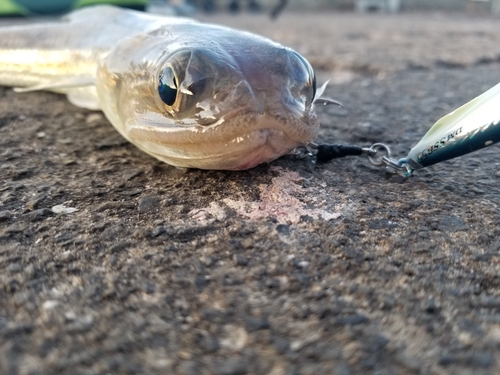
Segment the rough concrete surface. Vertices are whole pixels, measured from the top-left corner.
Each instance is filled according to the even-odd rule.
[[[0,374],[208,374],[231,375],[256,374],[288,375],[325,374],[500,374],[500,260],[499,219],[500,171],[497,146],[416,173],[407,181],[370,165],[364,157],[352,157],[322,165],[289,157],[243,172],[180,170],[154,160],[123,140],[100,114],[74,107],[62,96],[43,92],[20,94],[0,87]],[[426,14],[389,16],[333,14],[286,14],[274,24],[263,16],[216,16],[206,19],[262,33],[293,47],[311,60],[321,81],[332,79],[326,93],[345,103],[347,110],[331,107],[317,108],[323,125],[318,141],[369,145],[380,140],[390,145],[395,155],[402,158],[435,120],[500,81],[500,28],[498,19]]]

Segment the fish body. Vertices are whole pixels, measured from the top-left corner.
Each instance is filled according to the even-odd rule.
[[[167,163],[180,167],[231,170],[247,169],[281,156],[297,146],[311,142],[317,135],[319,124],[314,111],[316,84],[313,70],[307,61],[295,51],[260,36],[215,25],[203,24],[190,19],[163,17],[106,6],[95,6],[72,13],[58,22],[0,28],[0,85],[17,87],[19,91],[47,90],[65,94],[70,102],[78,106],[102,111],[121,135],[147,153]]]

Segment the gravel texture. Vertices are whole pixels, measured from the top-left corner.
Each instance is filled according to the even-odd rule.
[[[156,161],[123,140],[100,113],[75,108],[61,96],[49,93],[18,94],[0,87],[0,373],[16,375],[61,374],[207,374],[230,375],[259,374],[286,375],[329,374],[500,374],[500,256],[499,223],[500,171],[497,146],[416,173],[407,181],[372,166],[363,157],[352,157],[322,165],[289,157],[243,172],[180,170]],[[435,120],[500,81],[500,27],[497,19],[448,14],[359,15],[335,14],[285,14],[274,24],[263,16],[216,16],[206,19],[262,33],[293,47],[311,60],[321,81],[332,79],[326,93],[343,102],[348,110],[331,107],[317,108],[323,125],[319,141],[369,145],[380,140],[390,145],[395,155],[403,157]]]

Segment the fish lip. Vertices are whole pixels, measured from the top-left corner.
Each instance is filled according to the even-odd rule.
[[[284,155],[294,148],[313,139],[316,135],[319,125],[314,117],[313,122],[305,122],[299,118],[294,120],[295,126],[290,127],[286,119],[273,117],[268,114],[253,114],[243,113],[237,114],[238,110],[233,113],[232,121],[242,118],[241,122],[236,122],[233,126],[223,127],[229,125],[222,122],[215,126],[192,126],[166,129],[143,133],[131,134],[131,141],[144,151],[169,164],[181,167],[222,170],[239,170],[251,168],[259,164],[272,161]],[[290,134],[290,128],[300,127],[300,122],[306,130],[306,137],[297,137],[297,131]]]
[[[217,157],[213,157],[213,160],[221,159],[226,160],[230,159],[231,155],[235,156],[240,155],[240,157],[235,157],[235,161],[233,166],[229,166],[223,169],[236,171],[249,169],[266,162],[270,162],[286,154],[291,150],[290,146],[280,148],[276,142],[270,139],[276,140],[279,137],[286,137],[286,134],[282,130],[261,128],[263,129],[255,129],[246,135],[249,137],[256,133],[264,134],[265,142],[250,148],[246,147],[244,150],[240,150],[224,153]]]
[[[222,170],[228,170],[233,171],[249,169],[266,162],[270,162],[286,154],[293,148],[288,145],[284,147],[279,147],[280,143],[276,144],[271,139],[275,140],[286,136],[282,130],[261,128],[252,130],[231,140],[229,143],[236,142],[241,138],[243,141],[254,136],[258,138],[262,136],[265,140],[254,144],[250,143],[242,149],[222,149],[217,153],[208,155],[202,152],[196,154],[169,156],[158,153],[151,153],[156,157],[169,163],[174,165],[191,168]]]

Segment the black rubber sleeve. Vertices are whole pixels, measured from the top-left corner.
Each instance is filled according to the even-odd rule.
[[[333,159],[347,156],[356,155],[362,155],[363,151],[362,147],[357,146],[339,145],[333,145],[323,144],[318,146],[316,157],[316,161],[319,163],[325,163]]]

